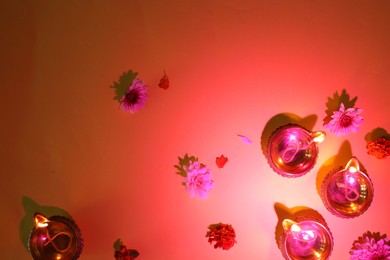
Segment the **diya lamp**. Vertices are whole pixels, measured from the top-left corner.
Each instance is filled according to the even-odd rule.
[[[360,168],[359,162],[356,157],[352,157],[343,169],[339,168],[330,172],[325,178],[321,186],[321,197],[324,204],[331,213],[339,217],[346,218],[351,218],[356,217],[364,213],[369,207],[373,199],[373,185],[369,176],[361,171]]]
[[[288,219],[284,219],[282,223],[284,231],[279,242],[279,247],[285,259],[292,260],[298,260],[302,259],[313,260],[317,260],[328,259],[332,252],[333,248],[333,237],[325,222],[318,220],[308,218],[298,222]]]
[[[81,232],[77,226],[71,219],[61,216],[53,216],[49,218],[45,217],[43,214],[35,213],[34,218],[35,226],[30,234],[29,243],[29,250],[34,260],[52,260],[50,259],[73,260],[78,259],[81,253],[83,246],[83,240]]]
[[[284,177],[298,177],[304,175],[312,169],[317,161],[318,153],[318,149],[317,144],[322,142],[325,137],[325,132],[311,132],[298,125],[291,124],[289,125],[283,126],[274,131],[267,143],[266,158],[270,166],[275,172]]]

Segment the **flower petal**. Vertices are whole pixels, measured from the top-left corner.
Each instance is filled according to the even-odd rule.
[[[222,154],[221,156],[216,158],[216,164],[218,168],[223,168],[226,163],[228,162],[228,158],[226,157]]]

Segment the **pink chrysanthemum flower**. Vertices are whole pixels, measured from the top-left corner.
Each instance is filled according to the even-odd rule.
[[[358,108],[351,108],[345,109],[345,107],[343,103],[342,102],[340,108],[338,111],[334,111],[332,116],[332,120],[327,124],[323,126],[328,130],[329,130],[334,134],[338,136],[343,135],[348,135],[351,131],[353,132],[357,132],[359,127],[359,125],[363,123],[363,119],[364,118],[359,115],[362,111],[362,109]]]
[[[141,79],[137,78],[135,78],[129,87],[124,96],[121,98],[120,103],[120,108],[125,111],[129,111],[132,113],[136,112],[140,109],[144,107],[147,98],[146,89],[147,91],[147,86],[143,83]]]
[[[190,191],[190,198],[197,197],[203,199],[207,198],[208,193],[214,185],[214,181],[211,178],[211,171],[207,168],[196,161],[192,162],[192,160],[187,170],[187,176],[184,182],[186,186],[186,190]]]
[[[351,256],[350,260],[390,260],[390,242],[387,238],[385,234],[381,236],[379,232],[370,233],[369,231],[363,234],[363,235],[353,242],[353,246],[350,251]]]

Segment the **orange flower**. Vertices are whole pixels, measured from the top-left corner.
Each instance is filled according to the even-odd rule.
[[[222,154],[221,156],[216,158],[216,164],[218,167],[219,168],[223,168],[226,163],[228,162],[228,158],[226,157]]]
[[[236,235],[234,230],[232,226],[228,224],[218,223],[220,224],[213,224],[209,226],[209,230],[205,236],[209,238],[208,241],[211,245],[213,242],[217,242],[214,244],[214,248],[222,248],[223,250],[227,250],[234,246],[235,243],[237,243],[235,239]]]
[[[387,157],[390,153],[390,140],[385,139],[385,138],[382,137],[377,139],[369,141],[366,146],[368,155],[372,155],[379,159],[383,159]]]

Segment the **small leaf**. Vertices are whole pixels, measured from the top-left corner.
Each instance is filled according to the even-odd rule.
[[[194,156],[188,156],[188,154],[185,154],[183,158],[178,157],[179,162],[178,165],[174,165],[174,166],[178,171],[176,173],[186,178],[187,176],[187,169],[189,166],[191,161],[192,162],[198,161],[198,158]]]
[[[120,77],[118,81],[119,82],[113,82],[115,83],[111,86],[109,86],[115,90],[115,95],[114,99],[118,101],[118,103],[125,94],[127,90],[132,83],[134,79],[138,76],[138,73],[131,70],[127,70],[129,71],[123,73]]]

